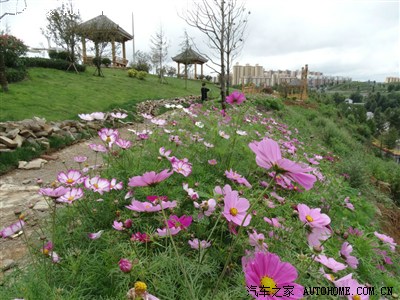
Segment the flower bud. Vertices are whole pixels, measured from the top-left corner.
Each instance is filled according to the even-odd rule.
[[[129,260],[125,259],[120,259],[119,263],[119,267],[121,271],[125,273],[129,273],[130,272],[132,268],[132,264]]]

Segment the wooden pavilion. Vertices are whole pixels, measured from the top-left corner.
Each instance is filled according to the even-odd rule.
[[[189,47],[183,52],[179,54],[172,58],[173,61],[177,62],[178,66],[178,78],[180,75],[180,64],[184,64],[185,66],[185,71],[187,70],[186,66],[194,64],[195,68],[194,70],[195,74],[194,73],[194,78],[197,79],[197,65],[198,63],[201,67],[201,77],[203,77],[203,64],[207,62],[208,60],[195,51]],[[187,74],[183,74],[186,76],[187,78]]]
[[[78,31],[82,38],[82,55],[84,64],[91,63],[90,59],[94,57],[88,57],[86,53],[86,40],[88,39],[94,42],[96,48],[99,43],[110,42],[112,47],[112,65],[116,67],[127,67],[128,61],[126,58],[126,53],[125,42],[133,39],[133,36],[119,26],[103,14],[94,18],[82,23],[78,27]],[[115,46],[117,42],[122,44],[122,58],[116,57],[116,50]]]

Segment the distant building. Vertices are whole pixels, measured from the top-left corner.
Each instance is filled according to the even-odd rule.
[[[301,70],[270,70],[266,71],[263,67],[257,64],[254,66],[247,64],[243,66],[238,63],[236,63],[233,67],[232,85],[249,84],[251,83],[259,87],[273,86],[281,84],[283,82],[289,83],[293,81],[301,79]],[[308,86],[317,88],[324,85],[333,84],[337,84],[351,81],[352,79],[348,77],[336,76],[324,76],[322,72],[308,71]]]
[[[385,82],[386,83],[400,83],[400,77],[386,77]]]

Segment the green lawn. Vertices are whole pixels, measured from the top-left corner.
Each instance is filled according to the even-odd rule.
[[[0,121],[20,120],[36,116],[43,117],[50,121],[70,119],[76,119],[78,113],[88,113],[96,111],[106,111],[116,107],[130,107],[139,102],[150,99],[164,99],[190,95],[200,95],[201,81],[188,80],[187,90],[185,87],[185,81],[174,78],[166,78],[167,84],[160,84],[156,76],[148,75],[144,81],[128,77],[127,70],[103,68],[104,77],[93,76],[94,68],[88,67],[86,72],[78,74],[51,69],[37,68],[29,69],[29,77],[22,82],[10,84],[8,93],[0,92]]]

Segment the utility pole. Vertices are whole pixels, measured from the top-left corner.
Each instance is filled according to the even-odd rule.
[[[132,38],[133,44],[133,54],[132,59],[133,57],[132,63],[135,64],[135,59],[136,61],[135,54],[135,42],[134,27],[134,20],[133,11],[132,14],[132,32],[133,40]]]

